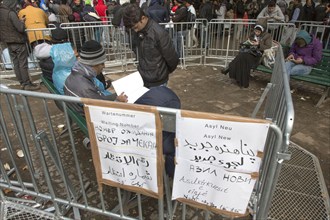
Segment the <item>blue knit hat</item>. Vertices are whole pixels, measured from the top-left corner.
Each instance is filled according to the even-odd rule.
[[[312,37],[307,31],[303,30],[302,30],[298,32],[296,38],[296,39],[299,38],[303,39],[306,43],[307,44],[311,43],[312,39]]]

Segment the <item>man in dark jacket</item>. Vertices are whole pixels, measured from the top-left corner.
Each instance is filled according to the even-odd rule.
[[[147,10],[148,16],[154,20],[155,22],[160,23],[165,23],[169,22],[169,12],[165,7],[161,5],[161,0],[151,0],[150,4]]]
[[[36,90],[40,89],[40,86],[31,82],[30,77],[28,71],[28,52],[26,46],[27,38],[25,33],[25,29],[24,20],[20,21],[15,10],[17,2],[12,0],[4,0],[0,5],[0,41],[4,42],[7,44],[10,56],[13,63],[13,66],[16,77],[20,84],[22,89],[29,90]]]
[[[105,66],[106,58],[105,50],[98,42],[94,40],[90,40],[85,42],[82,47],[80,53],[80,58],[74,65],[71,70],[71,74],[67,78],[63,89],[65,95],[86,98],[106,100],[113,101],[115,100],[123,102],[127,102],[127,96],[122,93],[118,97],[114,92],[113,94],[106,90],[106,88],[103,83],[98,80],[100,74],[102,79],[102,72]],[[82,115],[84,115],[83,107],[78,103],[70,103],[69,107],[78,112]]]
[[[176,94],[170,89],[164,86],[160,86],[152,88],[138,99],[135,102],[135,104],[139,104],[157,106],[170,108],[181,109],[181,104],[180,100]],[[170,177],[174,177],[175,164],[174,160],[175,156],[175,145],[174,143],[175,133],[171,132],[164,131],[162,132],[163,142],[163,153],[165,156],[165,168],[166,172]]]
[[[202,43],[202,47],[208,47],[207,42],[208,42],[206,38],[207,36],[206,37],[207,21],[208,22],[212,20],[213,16],[213,14],[212,3],[208,0],[204,0],[204,2],[201,6],[199,14],[199,17],[202,18],[206,19],[208,21],[203,20],[203,25],[202,30],[203,38],[202,36],[203,41]]]
[[[174,35],[173,40],[175,48],[180,58],[182,58],[184,54],[183,46],[184,42],[185,37],[186,39],[187,31],[187,24],[181,22],[187,22],[188,20],[188,10],[186,6],[184,5],[184,1],[182,0],[176,0],[175,2],[177,3],[178,7],[174,14],[172,18],[172,21],[175,23],[182,23],[180,24],[176,24],[174,27]]]
[[[154,21],[146,16],[142,9],[135,4],[130,4],[124,8],[123,21],[126,28],[131,29],[138,34],[137,46],[138,68],[144,82],[144,86],[148,87],[148,88],[162,85],[166,85],[169,78],[169,74],[175,70],[178,64],[179,60],[169,35],[164,28]]]

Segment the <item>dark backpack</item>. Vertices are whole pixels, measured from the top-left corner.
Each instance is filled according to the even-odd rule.
[[[193,14],[193,12],[192,14],[190,10],[187,10],[187,18],[186,22],[195,22],[196,20],[196,15]],[[188,25],[188,29],[190,30],[194,24],[193,23],[189,23]]]
[[[98,17],[96,13],[86,12],[88,13],[84,12],[82,15],[82,17],[83,21],[88,22],[93,22],[100,21],[102,20]]]

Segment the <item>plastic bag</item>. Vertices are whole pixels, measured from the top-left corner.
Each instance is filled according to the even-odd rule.
[[[74,52],[72,48],[71,43],[63,43],[61,44],[57,44],[52,46],[50,53],[51,56],[54,63],[53,75],[52,76],[53,81],[54,85],[56,88],[60,93],[60,94],[64,94],[63,88],[66,79],[69,75],[71,73],[71,69],[75,62],[76,62],[76,58]]]

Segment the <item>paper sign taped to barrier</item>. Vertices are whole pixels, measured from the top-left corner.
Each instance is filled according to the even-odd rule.
[[[246,212],[247,205],[256,180],[252,178],[250,174],[231,172],[210,164],[206,164],[206,165],[190,161],[181,158],[177,160],[172,197],[172,199],[177,199],[182,198],[203,204],[215,209],[243,214]]]
[[[112,108],[107,108],[89,105],[87,106],[91,123],[89,124],[94,135],[93,142],[96,147],[93,149],[93,156],[94,164],[97,170],[98,178],[102,183],[117,186],[131,190],[144,194],[145,191],[149,191],[152,196],[158,195],[160,182],[158,175],[162,175],[161,173],[162,167],[159,167],[162,150],[159,133],[156,128],[156,113]]]
[[[214,211],[244,214],[255,183],[255,174],[259,172],[261,157],[263,151],[269,128],[269,122],[251,119],[246,120],[241,117],[231,118],[235,120],[222,120],[223,116],[215,114],[201,114],[199,119],[194,112],[194,117],[189,117],[189,113],[185,112],[183,117],[177,113],[176,124],[176,136],[178,145],[176,151],[176,168],[174,180],[172,199],[182,199],[190,201],[195,205],[198,204],[203,208],[207,207]]]
[[[180,147],[177,151],[177,157],[180,158],[181,156],[190,161],[193,161],[199,163],[206,163],[221,167],[230,171],[251,173],[252,172],[258,172],[261,160],[257,152],[263,152],[264,147],[269,127],[269,124],[264,123],[240,122],[235,121],[213,120],[183,117],[177,117],[176,136]]]

